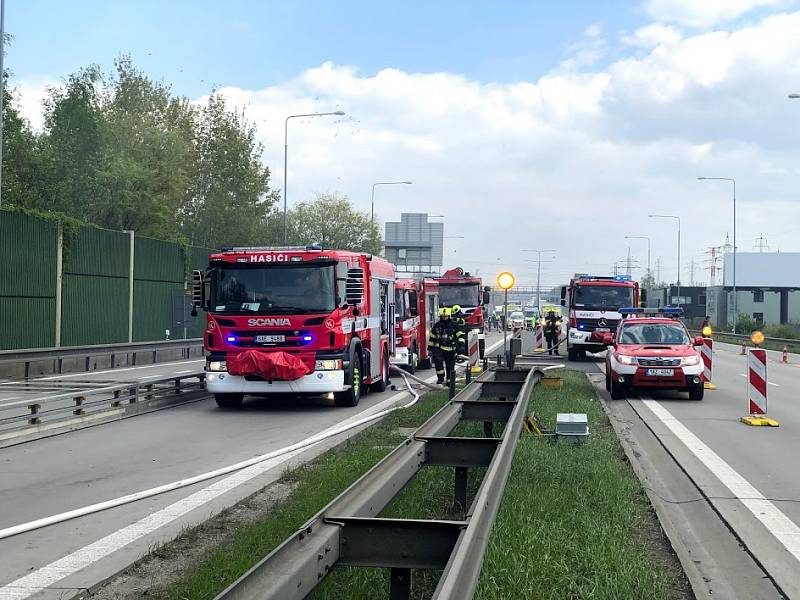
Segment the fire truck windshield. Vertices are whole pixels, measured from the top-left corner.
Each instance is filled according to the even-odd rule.
[[[269,265],[247,266],[246,265],[221,265],[214,270],[212,279],[210,308],[212,312],[237,313],[282,314],[329,313],[336,307],[335,274],[333,265]]]
[[[457,304],[465,308],[468,307],[472,308],[478,306],[480,297],[479,288],[479,284],[440,284],[439,289],[439,305],[449,307]]]
[[[582,286],[578,285],[575,289],[573,304],[575,308],[610,308],[616,310],[623,306],[632,306],[634,303],[633,292],[633,287],[613,286],[600,286],[596,285],[588,286]]]

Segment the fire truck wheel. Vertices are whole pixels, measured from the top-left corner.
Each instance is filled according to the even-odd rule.
[[[334,402],[337,407],[353,407],[359,404],[361,390],[362,378],[360,364],[360,355],[354,352],[351,357],[348,378],[352,383],[351,387],[343,392],[339,392],[334,395]]]
[[[569,350],[568,348],[568,360],[571,361],[577,361],[578,359],[578,351],[570,348]]]
[[[240,408],[243,401],[243,394],[225,393],[227,394],[215,394],[215,401],[220,408],[231,409]]]
[[[381,379],[371,385],[371,391],[382,392],[386,390],[389,384],[389,361],[388,352],[384,352],[381,365]]]
[[[419,361],[418,366],[419,369],[425,370],[430,369],[432,365],[430,357],[426,358],[426,359]]]
[[[479,355],[480,359],[483,359],[485,354],[485,339],[480,339],[479,342]]]

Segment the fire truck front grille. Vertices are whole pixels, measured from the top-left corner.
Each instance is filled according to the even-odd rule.
[[[578,328],[583,331],[593,331],[599,328],[607,329],[612,333],[616,332],[618,321],[616,320],[590,319],[578,319]],[[599,322],[603,320],[604,324]]]
[[[655,358],[639,358],[637,363],[641,366],[654,367],[675,367],[680,365],[680,358],[665,358],[657,357]]]
[[[234,345],[245,348],[294,347],[298,347],[307,346],[312,340],[308,339],[311,334],[305,330],[249,330],[245,331],[237,331],[231,332],[231,336],[235,337]]]

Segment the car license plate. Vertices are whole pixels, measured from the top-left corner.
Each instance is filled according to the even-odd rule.
[[[646,369],[646,376],[652,376],[671,377],[674,373],[674,369],[656,368]]]
[[[254,337],[256,343],[280,343],[285,342],[285,335],[258,335]]]

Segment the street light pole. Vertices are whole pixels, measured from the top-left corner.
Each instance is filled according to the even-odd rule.
[[[647,273],[650,278],[651,276],[651,238],[646,236],[625,236],[625,239],[643,239],[647,241]]]
[[[677,279],[676,283],[677,287],[677,295],[680,299],[680,289],[681,285],[680,281],[681,263],[681,221],[679,216],[671,215],[662,215],[652,214],[647,216],[651,218],[668,218],[677,220],[678,224],[677,249]]]
[[[541,269],[541,257],[542,253],[550,252],[554,252],[556,251],[551,249],[537,250],[531,250],[523,249],[522,252],[533,252],[537,253],[537,276],[536,299],[536,303],[539,314],[541,317],[540,291]]]
[[[371,210],[371,224],[374,224],[374,205],[375,187],[379,185],[397,185],[402,184],[406,185],[410,185],[413,183],[410,181],[392,181],[390,182],[377,182],[372,185]]]
[[[714,180],[731,181],[733,189],[733,277],[733,306],[734,310],[733,327],[732,333],[735,333],[738,321],[738,304],[736,270],[737,244],[736,211],[736,183],[735,178],[719,177],[701,177],[697,180]],[[793,94],[789,98],[796,96],[800,99],[800,94],[797,95]],[[724,280],[723,287],[724,289]]]
[[[340,110],[331,112],[322,112],[291,115],[287,116],[285,120],[284,139],[284,175],[283,198],[283,223],[284,245],[288,245],[287,212],[287,189],[288,183],[287,179],[288,167],[288,123],[290,119],[304,117],[335,116],[344,116],[345,112]]]

